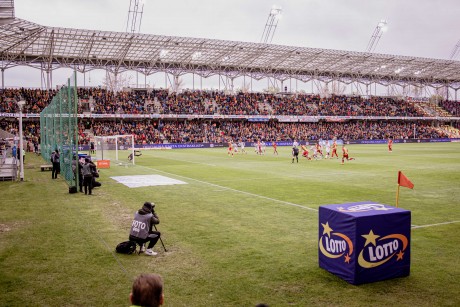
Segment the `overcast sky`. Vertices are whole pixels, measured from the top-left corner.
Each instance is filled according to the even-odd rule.
[[[377,24],[382,18],[388,21],[388,29],[383,35],[374,52],[381,53],[443,59],[449,59],[451,52],[460,39],[460,0],[278,0],[274,1],[256,0],[169,0],[165,1],[145,0],[141,29],[142,33],[176,36],[207,38],[253,42],[259,42],[272,5],[282,6],[282,17],[278,24],[272,43],[283,45],[357,51],[365,51],[368,43]],[[125,31],[130,0],[15,0],[15,13],[17,17],[48,26],[114,31]],[[5,72],[5,86],[40,86],[40,75],[38,70],[29,71],[24,69],[10,69]],[[63,83],[69,71],[55,71],[53,77],[54,85]],[[92,72],[92,85],[100,84],[101,73]],[[148,80],[148,83],[164,86],[164,75],[161,81]]]

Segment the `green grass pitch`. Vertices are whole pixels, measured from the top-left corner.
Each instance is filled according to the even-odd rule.
[[[460,306],[460,238],[460,143],[429,144],[394,144],[394,152],[388,153],[386,145],[349,145],[349,153],[357,159],[341,165],[339,160],[308,161],[299,157],[299,163],[291,164],[290,147],[279,147],[280,156],[274,156],[270,146],[264,156],[255,155],[253,148],[247,148],[248,155],[227,156],[226,148],[166,150],[144,150],[134,166],[114,166],[100,171],[101,188],[94,189],[94,195],[68,194],[68,188],[62,180],[51,180],[51,172],[40,172],[41,157],[30,154],[26,156],[25,182],[0,182],[0,306],[129,306],[128,298],[133,279],[142,272],[161,273],[165,282],[165,306],[253,306],[262,302],[275,306]],[[411,246],[411,273],[409,277],[356,286],[350,285],[318,267],[318,209],[320,205],[354,202],[368,200],[394,206],[399,169],[415,184],[415,189],[400,188],[400,207],[411,210],[413,223]],[[146,201],[155,202],[161,223],[158,227],[168,252],[164,253],[160,241],[154,249],[160,253],[156,257],[114,254],[116,244],[127,239],[133,214]],[[129,188],[114,181],[111,176],[156,174],[184,181],[185,185],[156,186]]]

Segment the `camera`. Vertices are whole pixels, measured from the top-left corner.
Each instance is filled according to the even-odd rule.
[[[151,210],[152,214],[154,212],[155,204],[150,202],[145,202],[144,204],[144,208],[147,208],[147,210]]]

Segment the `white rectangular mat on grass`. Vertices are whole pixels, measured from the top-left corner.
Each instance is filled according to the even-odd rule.
[[[113,179],[120,183],[121,183],[130,188],[143,187],[149,186],[170,185],[183,184],[187,184],[186,182],[159,175],[136,175],[132,176],[118,176],[110,177]]]

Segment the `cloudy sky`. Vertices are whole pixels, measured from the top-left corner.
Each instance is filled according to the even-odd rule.
[[[368,43],[377,24],[382,18],[388,21],[388,29],[383,35],[375,50],[378,53],[445,59],[449,59],[452,50],[460,39],[460,0],[277,0],[273,1],[255,0],[169,0],[165,1],[145,0],[141,29],[142,33],[176,36],[207,38],[253,42],[259,42],[272,5],[282,6],[282,16],[272,42],[273,44],[356,51],[365,51]],[[125,31],[130,0],[15,0],[15,13],[17,17],[48,26],[115,31]],[[5,86],[40,86],[40,71],[16,68],[5,71]],[[53,80],[54,85],[63,83],[70,71],[54,71]],[[101,84],[102,72],[91,72],[91,86]],[[147,82],[158,86],[164,86],[164,75],[157,81],[153,75]]]

